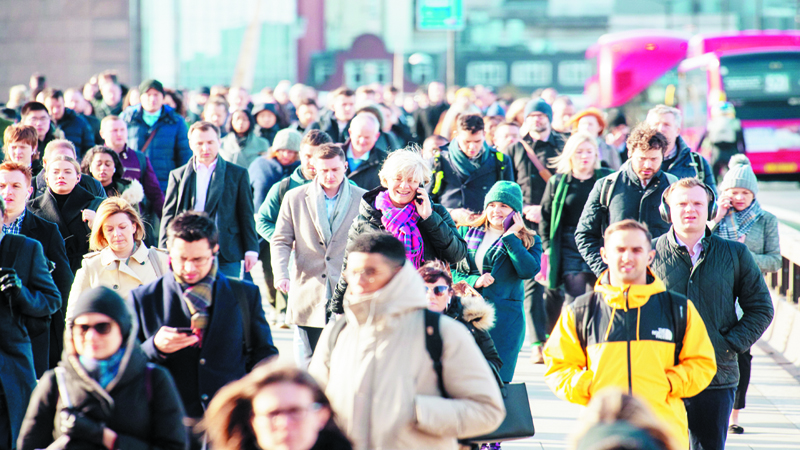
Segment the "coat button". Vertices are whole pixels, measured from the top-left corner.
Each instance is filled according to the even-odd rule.
[[[329,261],[331,260],[331,257],[327,256],[329,257],[326,257],[326,260]]]
[[[201,365],[205,365],[206,361],[204,358],[202,358],[199,360],[199,364]]]
[[[113,289],[116,290],[120,289],[119,288],[119,286],[117,285],[113,285]]]
[[[325,244],[321,241],[320,240],[319,245],[323,245]]]
[[[141,265],[145,265],[145,261],[143,261],[139,264]]]
[[[204,401],[208,401],[209,397],[207,394],[202,394],[201,396],[201,400]]]
[[[323,279],[326,278],[326,274],[322,274],[321,276]]]

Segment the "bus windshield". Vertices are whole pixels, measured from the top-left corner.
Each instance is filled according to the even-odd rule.
[[[727,98],[736,108],[737,118],[742,120],[785,119],[800,119],[800,52],[771,52],[766,53],[724,56],[720,58],[720,72]]]

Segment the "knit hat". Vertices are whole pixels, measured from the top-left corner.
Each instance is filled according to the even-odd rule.
[[[83,314],[90,313],[98,313],[106,315],[117,323],[120,328],[123,340],[127,339],[132,327],[132,318],[123,298],[116,292],[108,287],[100,286],[82,292],[80,296],[75,300],[70,302],[72,309],[71,321]]]
[[[731,157],[729,164],[729,170],[725,175],[722,182],[719,187],[720,194],[728,189],[737,188],[749,189],[755,196],[758,192],[758,187],[757,180],[750,163],[749,159],[743,154],[738,154]]]
[[[540,98],[531,100],[527,103],[524,109],[524,118],[527,118],[531,113],[538,112],[545,114],[548,118],[550,122],[552,122],[553,116],[552,108],[547,102]]]
[[[164,91],[162,83],[154,79],[147,79],[140,84],[139,89],[140,94],[145,94],[148,90],[153,89],[157,90],[159,92],[164,96]]]
[[[484,210],[488,207],[489,203],[496,202],[500,202],[510,207],[517,212],[521,212],[523,207],[522,191],[519,185],[510,181],[497,181],[492,187],[487,194],[484,201]]]
[[[598,108],[590,107],[578,113],[571,117],[570,122],[572,126],[573,131],[577,131],[578,127],[578,123],[580,119],[587,116],[591,116],[595,117],[599,125],[600,129],[600,134],[605,129],[606,123],[602,113]]]
[[[278,131],[274,138],[270,151],[285,150],[289,150],[299,152],[302,140],[302,136],[298,131],[291,129],[284,129],[279,131]]]

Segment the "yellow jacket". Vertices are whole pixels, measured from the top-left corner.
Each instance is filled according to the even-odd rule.
[[[119,260],[109,246],[98,252],[87,253],[84,257],[81,268],[77,272],[70,293],[70,299],[77,299],[83,291],[94,287],[105,286],[115,290],[126,302],[130,301],[129,294],[134,288],[154,281],[159,278],[158,272],[165,274],[170,271],[168,255],[165,251],[155,248],[149,248],[141,241],[127,262]],[[157,271],[153,266],[152,261],[159,261],[161,268]],[[70,318],[73,313],[68,303],[66,318]]]
[[[664,420],[674,435],[685,448],[689,447],[687,418],[682,398],[692,397],[706,388],[717,371],[714,350],[701,317],[690,300],[686,302],[686,328],[678,365],[675,364],[675,341],[676,321],[671,303],[681,298],[679,294],[667,292],[663,282],[649,272],[652,282],[646,285],[611,286],[602,282],[608,278],[603,274],[597,282],[594,293],[581,297],[564,310],[543,352],[546,366],[545,381],[557,396],[570,402],[586,405],[594,393],[608,386],[620,388],[646,401],[658,416]],[[585,319],[581,325],[586,330],[579,335],[576,323],[576,310]],[[586,352],[582,345],[580,336],[585,336]],[[587,314],[590,307],[593,313]]]

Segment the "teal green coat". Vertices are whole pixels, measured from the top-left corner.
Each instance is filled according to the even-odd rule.
[[[539,233],[542,237],[543,246],[549,257],[548,278],[548,289],[557,289],[561,282],[559,270],[561,249],[560,228],[560,221],[569,185],[573,178],[571,174],[556,174],[548,180],[542,200],[542,219],[539,225]],[[611,169],[601,168],[594,171],[593,182],[612,173]]]
[[[542,251],[541,238],[536,234],[534,244],[527,250],[520,239],[514,235],[501,237],[508,250],[508,254],[499,256],[498,261],[489,261],[492,265],[491,275],[495,280],[493,284],[478,290],[486,300],[507,300],[522,301],[524,297],[523,280],[533,278],[540,270]],[[474,258],[475,254],[474,250],[468,250],[468,256],[456,265],[453,275],[454,283],[465,279],[473,288],[481,273],[477,267]],[[458,227],[458,233],[463,239],[469,231],[469,227]]]

